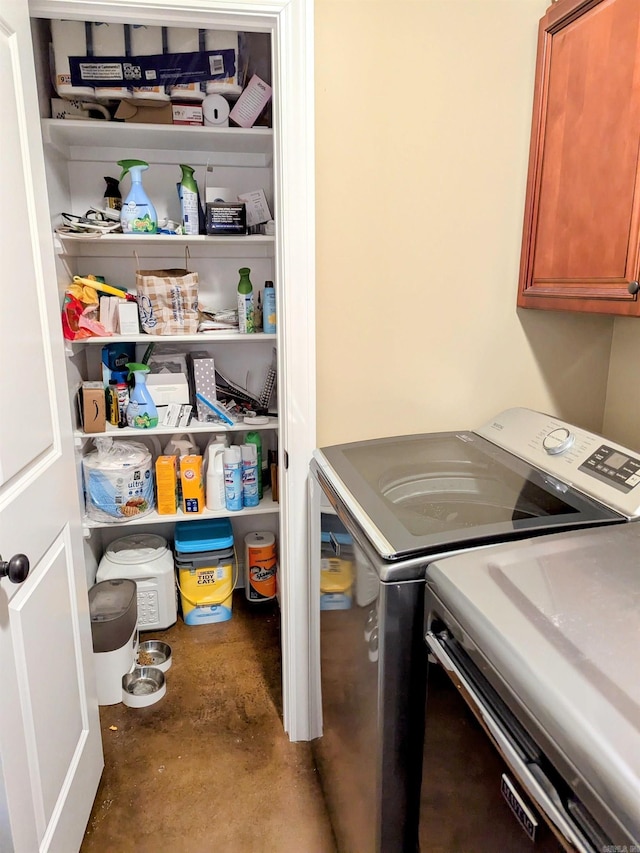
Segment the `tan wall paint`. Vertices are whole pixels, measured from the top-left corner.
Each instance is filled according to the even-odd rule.
[[[562,313],[515,310],[531,115],[537,24],[548,3],[542,0],[315,0],[316,30],[317,323],[318,445],[385,435],[474,427],[504,408],[520,405],[541,409],[598,432],[602,427],[613,320],[605,317],[581,317]]]
[[[619,318],[615,319],[603,429],[604,435],[640,452],[640,318]]]

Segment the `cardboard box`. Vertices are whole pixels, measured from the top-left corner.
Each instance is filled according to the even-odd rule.
[[[182,487],[182,511],[186,514],[198,514],[203,512],[205,505],[205,497],[203,473],[203,457],[199,455],[185,455],[180,460],[180,476]]]
[[[84,432],[92,434],[105,432],[106,426],[106,409],[105,390],[102,382],[83,382],[79,393],[81,421]]]
[[[171,403],[185,404],[189,404],[190,398],[188,381],[186,375],[173,373],[165,374],[154,374],[152,373],[147,375],[146,384],[154,403],[158,406],[165,406]]]
[[[195,392],[201,394],[208,399],[215,403],[217,399],[216,384],[215,365],[214,358],[207,355],[200,355],[195,352],[192,356],[192,364]],[[215,420],[214,414],[205,404],[198,400],[196,406],[197,420],[204,423]]]
[[[152,100],[138,99],[134,100],[122,100],[119,105],[114,116],[115,120],[121,120],[127,122],[163,124],[172,124],[172,105],[168,102],[161,102]]]
[[[171,103],[172,115],[172,123],[179,125],[203,125],[203,110],[201,104],[193,103]]]
[[[156,461],[156,466],[157,510],[158,514],[176,514],[177,510],[177,456],[159,456]]]

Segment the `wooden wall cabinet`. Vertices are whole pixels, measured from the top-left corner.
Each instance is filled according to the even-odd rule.
[[[518,307],[635,316],[640,315],[639,294],[630,292],[640,277],[640,0],[560,0],[549,7],[539,26],[536,78],[518,298]]]

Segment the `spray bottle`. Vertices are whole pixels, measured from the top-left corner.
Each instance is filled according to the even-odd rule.
[[[120,219],[123,233],[127,234],[156,234],[158,229],[156,211],[142,185],[142,172],[149,168],[148,164],[140,160],[129,159],[117,161],[123,170],[120,176],[120,182],[128,172],[131,177],[131,188],[122,206]]]
[[[113,210],[120,211],[122,207],[122,200],[119,186],[119,182],[116,178],[107,176],[108,177],[104,177],[106,184],[104,195],[104,202],[107,208]]]
[[[146,385],[146,375],[151,371],[147,365],[136,363],[128,363],[127,367],[134,377],[134,386],[131,392],[126,412],[128,426],[142,429],[156,427],[158,423],[158,414],[156,406]]]
[[[181,164],[182,175],[181,182],[177,185],[178,193],[181,205],[181,213],[184,230],[185,235],[198,235],[200,232],[200,225],[201,213],[198,188],[195,180],[193,176],[194,172],[193,168],[185,164]]]

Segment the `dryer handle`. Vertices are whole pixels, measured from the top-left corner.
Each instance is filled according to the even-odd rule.
[[[480,721],[506,763],[539,808],[544,813],[560,835],[567,850],[579,853],[597,853],[594,849],[567,817],[564,807],[556,790],[537,764],[524,761],[498,721],[496,721],[487,705],[475,689],[472,683],[456,664],[432,631],[427,631],[425,640],[430,650],[452,680]],[[427,700],[427,721],[428,719],[428,698]]]

